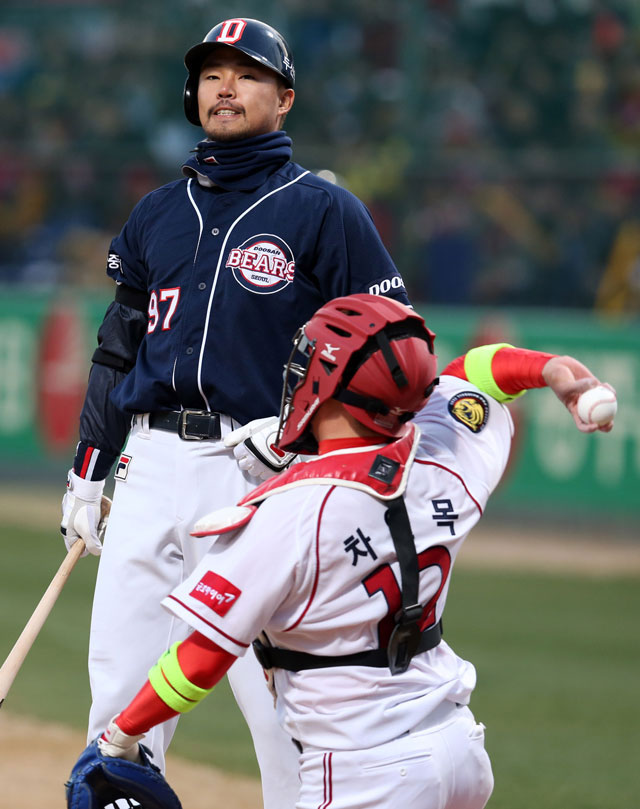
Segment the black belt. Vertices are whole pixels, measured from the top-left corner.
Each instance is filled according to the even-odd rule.
[[[265,646],[258,638],[252,642],[254,652],[260,663],[265,669],[280,668],[291,671],[297,671],[329,667],[358,665],[373,667],[388,667],[390,663],[390,655],[387,649],[381,648],[339,656],[323,656],[276,647]],[[436,647],[440,642],[442,635],[442,620],[421,633],[414,654],[419,654]]]
[[[182,440],[201,440],[210,439],[219,440],[221,436],[220,413],[191,409],[184,409],[180,411],[157,411],[149,414],[149,427],[173,432],[177,432]]]

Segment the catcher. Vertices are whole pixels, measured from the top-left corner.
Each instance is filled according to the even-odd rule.
[[[211,513],[195,524],[193,536],[218,536],[193,574],[163,600],[163,606],[192,627],[193,633],[161,656],[139,693],[82,755],[67,786],[68,805],[77,809],[100,807],[113,798],[118,767],[134,768],[117,786],[134,807],[179,806],[176,798],[152,767],[141,741],[151,727],[198,705],[236,659],[253,647],[268,676],[280,722],[299,751],[300,788],[297,809],[483,809],[493,789],[493,776],[484,744],[484,729],[468,707],[477,677],[473,665],[459,657],[442,637],[442,618],[455,559],[505,469],[512,435],[512,421],[504,404],[530,388],[551,387],[583,433],[613,428],[582,423],[576,412],[577,397],[599,381],[576,359],[499,345],[477,347],[448,365],[437,380],[434,335],[416,312],[393,300],[358,293],[325,304],[297,333],[285,376],[277,443],[279,449],[315,456],[266,481],[235,506]]]

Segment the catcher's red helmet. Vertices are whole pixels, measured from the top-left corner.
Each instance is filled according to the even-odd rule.
[[[286,366],[277,445],[283,450],[313,454],[317,452],[317,442],[311,430],[311,421],[321,404],[331,397],[339,400],[354,418],[374,432],[393,437],[401,436],[405,423],[425,404],[436,383],[437,358],[433,350],[434,335],[415,311],[393,299],[367,294],[355,294],[335,299],[324,305],[296,334],[292,353]]]
[[[277,30],[258,20],[246,18],[233,18],[219,23],[208,32],[203,41],[190,48],[184,59],[185,65],[189,73],[184,88],[184,111],[189,122],[197,126],[201,125],[198,109],[197,92],[201,67],[207,56],[217,47],[224,45],[241,51],[260,64],[278,74],[284,81],[288,87],[293,88],[295,79],[295,70],[291,51],[285,40]]]

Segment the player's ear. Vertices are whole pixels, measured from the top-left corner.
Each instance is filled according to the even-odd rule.
[[[278,113],[285,116],[290,110],[293,104],[295,96],[295,93],[293,89],[287,87],[283,84],[280,89],[279,96],[279,102]]]

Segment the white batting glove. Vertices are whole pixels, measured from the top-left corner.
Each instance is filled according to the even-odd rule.
[[[279,418],[275,416],[255,420],[229,433],[225,438],[225,446],[232,448],[240,469],[261,480],[266,480],[286,469],[295,457],[294,453],[284,452],[275,447]]]
[[[135,763],[140,763],[141,761],[138,742],[144,737],[144,734],[136,735],[130,735],[123,732],[116,723],[117,715],[109,723],[108,727],[97,741],[98,747],[103,756],[122,758]]]
[[[100,555],[102,548],[102,542],[106,528],[111,501],[108,497],[101,495],[106,481],[91,481],[80,478],[71,469],[68,474],[67,489],[62,501],[62,518],[60,530],[64,537],[65,545],[69,551],[79,537],[85,542],[86,549],[82,555]]]

